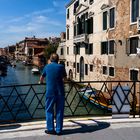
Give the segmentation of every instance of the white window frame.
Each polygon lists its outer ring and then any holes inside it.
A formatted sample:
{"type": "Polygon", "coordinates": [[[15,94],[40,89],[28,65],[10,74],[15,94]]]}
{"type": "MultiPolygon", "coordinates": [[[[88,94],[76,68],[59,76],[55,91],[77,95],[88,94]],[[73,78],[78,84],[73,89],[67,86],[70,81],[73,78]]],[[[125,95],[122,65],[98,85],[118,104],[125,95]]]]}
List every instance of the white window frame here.
{"type": "Polygon", "coordinates": [[[113,6],[109,8],[108,11],[108,16],[109,14],[108,19],[108,26],[109,30],[114,30],[116,26],[116,6],[113,6]],[[110,9],[111,9],[114,8],[114,27],[112,28],[109,27],[110,22],[109,18],[110,20],[110,9]]]}
{"type": "Polygon", "coordinates": [[[115,55],[115,40],[113,39],[109,39],[108,42],[108,55],[113,56],[115,55]],[[111,54],[109,53],[110,49],[109,43],[110,41],[114,41],[114,54],[111,54]]]}
{"type": "Polygon", "coordinates": [[[107,12],[107,29],[105,30],[103,30],[103,28],[102,29],[103,32],[106,32],[106,30],[114,30],[116,26],[116,16],[117,18],[116,13],[116,6],[112,6],[112,7],[105,9],[102,11],[102,27],[103,27],[103,13],[106,12],[107,12]],[[112,28],[109,27],[110,22],[109,18],[110,20],[110,9],[111,9],[114,8],[114,27],[112,28]]]}
{"type": "Polygon", "coordinates": [[[139,69],[137,68],[130,68],[129,71],[129,80],[131,80],[130,77],[131,79],[130,75],[130,71],[133,70],[138,71],[138,81],[139,79],[139,69]]]}
{"type": "Polygon", "coordinates": [[[111,77],[115,77],[115,67],[113,66],[109,66],[108,69],[108,76],[111,77]],[[109,68],[111,67],[114,68],[114,76],[111,76],[109,72],[109,68]]]}
{"type": "MultiPolygon", "coordinates": [[[[134,25],[137,24],[137,20],[136,22],[131,22],[131,16],[132,18],[131,14],[132,2],[132,0],[130,0],[130,25],[134,25]]],[[[139,1],[139,17],[140,15],[140,0],[139,1]]]]}
{"type": "Polygon", "coordinates": [[[102,74],[106,76],[110,75],[109,74],[109,69],[107,65],[103,65],[102,68],[102,74]],[[107,73],[105,75],[103,72],[103,67],[106,67],[107,69],[107,73]]]}
{"type": "MultiPolygon", "coordinates": [[[[134,35],[129,37],[130,40],[131,38],[138,37],[139,38],[139,41],[138,41],[138,48],[140,46],[140,36],[139,35],[134,35]]],[[[129,56],[137,56],[137,53],[136,54],[132,54],[130,53],[130,55],[129,56]]],[[[129,42],[129,43],[131,43],[129,42]]],[[[129,45],[130,45],[130,44],[129,45]]],[[[129,48],[130,49],[130,48],[129,48]]]]}

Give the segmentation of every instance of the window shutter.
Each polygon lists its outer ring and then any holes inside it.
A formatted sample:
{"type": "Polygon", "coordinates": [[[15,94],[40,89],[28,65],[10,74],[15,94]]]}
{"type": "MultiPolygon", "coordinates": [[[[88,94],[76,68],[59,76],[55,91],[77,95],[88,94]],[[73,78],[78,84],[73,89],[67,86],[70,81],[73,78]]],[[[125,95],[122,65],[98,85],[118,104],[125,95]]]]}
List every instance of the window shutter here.
{"type": "Polygon", "coordinates": [[[105,12],[103,12],[103,30],[106,30],[107,28],[107,11],[105,12]]]}
{"type": "Polygon", "coordinates": [[[109,52],[108,44],[110,43],[106,42],[106,54],[110,53],[109,52]]]}
{"type": "Polygon", "coordinates": [[[130,53],[130,39],[128,37],[126,40],[126,54],[129,55],[130,53]]]}
{"type": "Polygon", "coordinates": [[[138,39],[138,48],[140,48],[140,39],[138,39]]]}
{"type": "Polygon", "coordinates": [[[91,17],[90,20],[90,33],[93,33],[93,17],[91,17]]]}
{"type": "Polygon", "coordinates": [[[88,20],[86,20],[85,23],[85,33],[88,34],[88,20]]]}

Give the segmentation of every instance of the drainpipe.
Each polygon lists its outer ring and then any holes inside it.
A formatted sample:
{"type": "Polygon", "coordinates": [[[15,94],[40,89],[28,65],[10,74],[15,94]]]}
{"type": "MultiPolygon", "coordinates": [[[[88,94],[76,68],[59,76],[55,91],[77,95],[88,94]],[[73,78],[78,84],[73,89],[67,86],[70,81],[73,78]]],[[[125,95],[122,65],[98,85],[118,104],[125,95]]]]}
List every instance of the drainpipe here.
{"type": "MultiPolygon", "coordinates": [[[[77,60],[76,57],[77,59],[76,55],[77,53],[75,49],[75,78],[76,80],[76,76],[77,64],[77,60]]],[[[77,44],[75,43],[74,44],[77,48],[77,44]]]]}

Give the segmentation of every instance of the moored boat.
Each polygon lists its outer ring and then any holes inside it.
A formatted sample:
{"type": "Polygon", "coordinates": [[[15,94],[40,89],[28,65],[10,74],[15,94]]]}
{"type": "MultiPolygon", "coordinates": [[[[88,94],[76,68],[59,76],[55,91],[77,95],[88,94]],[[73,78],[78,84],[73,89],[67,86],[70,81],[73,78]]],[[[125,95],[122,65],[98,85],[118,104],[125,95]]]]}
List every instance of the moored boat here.
{"type": "Polygon", "coordinates": [[[80,93],[80,94],[85,100],[89,100],[90,102],[91,103],[97,107],[101,109],[106,109],[104,110],[112,111],[112,106],[110,104],[110,100],[111,99],[107,98],[106,93],[98,93],[95,89],[89,88],[84,88],[82,89],[81,89],[79,93],[80,93]]]}
{"type": "Polygon", "coordinates": [[[32,73],[35,74],[39,74],[40,72],[41,71],[37,68],[35,68],[31,69],[32,73]]]}

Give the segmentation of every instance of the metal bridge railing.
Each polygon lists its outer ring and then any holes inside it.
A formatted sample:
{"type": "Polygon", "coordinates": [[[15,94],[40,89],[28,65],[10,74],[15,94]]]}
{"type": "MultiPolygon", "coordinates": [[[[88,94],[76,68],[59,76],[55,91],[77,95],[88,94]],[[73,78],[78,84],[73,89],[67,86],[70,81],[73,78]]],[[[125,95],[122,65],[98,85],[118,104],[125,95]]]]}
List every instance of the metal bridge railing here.
{"type": "MultiPolygon", "coordinates": [[[[66,82],[65,85],[65,116],[94,115],[112,115],[112,106],[115,106],[117,112],[121,114],[122,112],[121,111],[123,107],[126,103],[129,104],[130,108],[130,114],[132,114],[134,118],[137,113],[140,117],[140,82],[138,81],[133,81],[135,82],[129,81],[87,81],[83,82],[66,82]],[[130,88],[127,90],[127,94],[125,94],[126,92],[124,88],[126,86],[130,88]],[[114,94],[118,101],[113,100],[114,96],[114,94]],[[124,98],[122,99],[121,97],[123,94],[124,98]],[[119,102],[119,107],[117,103],[118,102],[119,102]],[[119,91],[116,89],[120,89],[119,91]],[[121,94],[120,96],[120,92],[121,90],[121,94]]],[[[17,121],[35,119],[44,119],[45,117],[45,96],[46,88],[45,84],[40,85],[38,84],[28,84],[26,85],[18,85],[4,86],[0,86],[0,122],[9,121],[17,121]]]]}

